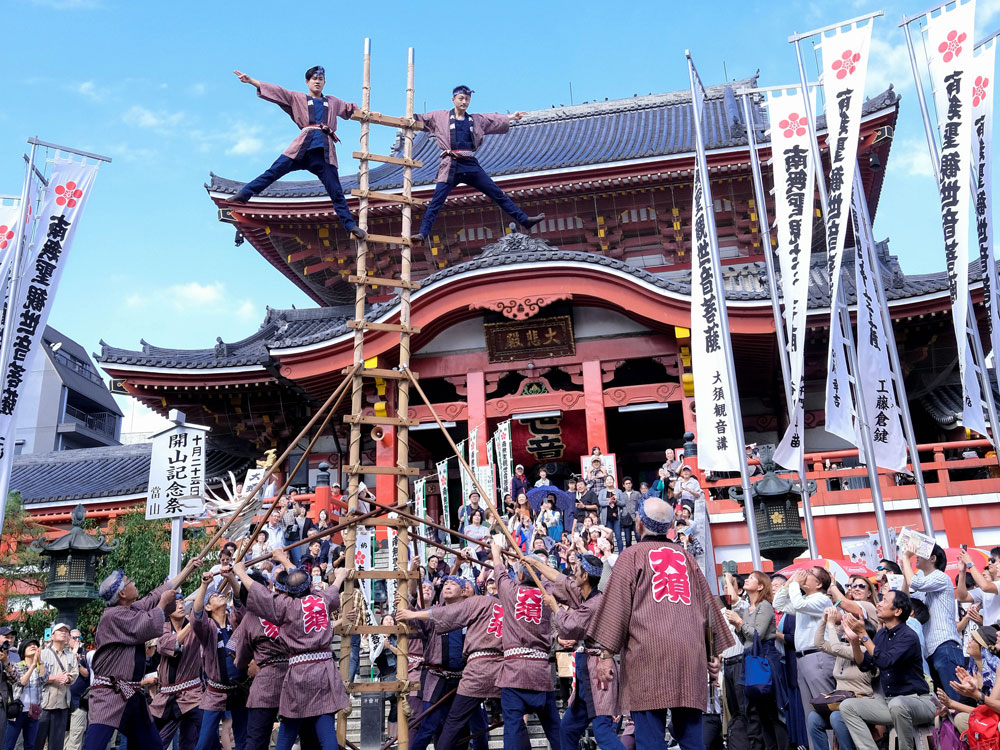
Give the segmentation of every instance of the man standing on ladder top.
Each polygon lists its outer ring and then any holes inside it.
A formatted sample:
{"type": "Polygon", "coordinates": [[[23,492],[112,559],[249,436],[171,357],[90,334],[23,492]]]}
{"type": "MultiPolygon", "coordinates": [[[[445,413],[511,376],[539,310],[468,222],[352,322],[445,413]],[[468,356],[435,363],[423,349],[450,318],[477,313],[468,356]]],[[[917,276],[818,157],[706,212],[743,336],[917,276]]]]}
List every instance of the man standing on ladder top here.
{"type": "Polygon", "coordinates": [[[529,217],[494,182],[476,160],[475,153],[486,135],[507,133],[511,122],[520,120],[526,114],[521,111],[511,114],[477,114],[467,113],[473,91],[467,86],[461,85],[454,88],[452,100],[454,105],[453,110],[440,110],[414,115],[415,121],[423,123],[426,130],[435,137],[442,151],[441,163],[436,176],[436,189],[422,221],[419,233],[413,236],[412,240],[423,243],[427,241],[436,218],[451,191],[460,183],[467,184],[490,198],[527,231],[544,218],[544,213],[529,217]]]}
{"type": "Polygon", "coordinates": [[[253,85],[259,97],[276,104],[301,128],[300,133],[268,170],[246,185],[230,200],[234,203],[245,203],[274,182],[290,172],[305,169],[317,176],[326,188],[338,217],[345,229],[359,240],[366,239],[367,233],[358,226],[350,213],[339,178],[335,143],[340,139],[336,136],[337,118],[349,119],[359,109],[356,104],[343,101],[332,95],[324,96],[325,72],[323,66],[313,66],[304,73],[309,93],[290,91],[276,85],[262,82],[235,69],[234,73],[241,82],[253,85]]]}

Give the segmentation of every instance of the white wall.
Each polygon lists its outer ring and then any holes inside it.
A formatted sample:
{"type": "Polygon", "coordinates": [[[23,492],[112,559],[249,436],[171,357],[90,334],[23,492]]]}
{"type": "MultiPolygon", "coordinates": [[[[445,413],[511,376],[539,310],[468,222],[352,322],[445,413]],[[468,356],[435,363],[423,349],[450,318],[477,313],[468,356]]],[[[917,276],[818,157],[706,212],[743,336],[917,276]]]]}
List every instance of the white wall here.
{"type": "Polygon", "coordinates": [[[483,328],[484,316],[478,316],[459,323],[450,327],[433,338],[428,344],[421,348],[417,356],[438,354],[463,351],[483,351],[486,347],[485,336],[483,328]]]}
{"type": "Polygon", "coordinates": [[[573,313],[574,338],[579,341],[591,338],[598,338],[631,333],[641,333],[649,331],[648,327],[630,319],[621,313],[603,308],[574,306],[573,313]]]}

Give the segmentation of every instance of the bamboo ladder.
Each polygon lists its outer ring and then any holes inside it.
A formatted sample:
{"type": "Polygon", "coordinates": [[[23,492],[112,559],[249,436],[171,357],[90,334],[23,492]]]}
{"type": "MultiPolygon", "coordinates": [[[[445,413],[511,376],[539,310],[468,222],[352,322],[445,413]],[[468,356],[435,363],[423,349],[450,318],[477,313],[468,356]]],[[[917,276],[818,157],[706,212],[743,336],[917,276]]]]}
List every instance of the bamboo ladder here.
{"type": "MultiPolygon", "coordinates": [[[[410,339],[420,329],[410,326],[410,295],[420,284],[411,281],[411,236],[412,207],[426,202],[412,198],[412,169],[422,164],[412,160],[414,130],[421,128],[413,120],[414,82],[414,49],[408,49],[405,117],[398,118],[371,111],[370,83],[371,53],[370,39],[364,39],[362,106],[351,118],[361,122],[360,150],[352,155],[359,160],[359,188],[351,191],[352,196],[359,198],[358,221],[360,227],[367,231],[370,199],[385,200],[403,204],[400,237],[369,233],[366,240],[357,242],[356,273],[348,278],[355,286],[355,318],[347,324],[354,332],[353,367],[343,371],[352,378],[351,414],[343,418],[350,428],[348,477],[349,518],[357,514],[359,505],[358,490],[362,473],[396,476],[396,506],[406,510],[410,496],[409,479],[419,472],[409,467],[409,427],[418,421],[408,419],[410,339]],[[399,370],[365,366],[364,339],[366,331],[399,333],[399,370]],[[399,288],[400,323],[378,323],[365,320],[365,304],[369,287],[399,288]],[[395,381],[396,416],[363,414],[365,381],[395,381]],[[380,440],[386,432],[393,436],[396,460],[393,466],[362,465],[362,428],[367,425],[372,426],[373,437],[380,440]],[[379,244],[401,247],[400,278],[381,278],[368,274],[369,246],[379,244]],[[404,134],[403,157],[372,154],[369,150],[369,131],[372,124],[401,128],[404,134]],[[370,189],[369,167],[371,161],[404,166],[402,194],[378,192],[370,189]]],[[[397,692],[398,750],[407,750],[409,742],[406,708],[409,689],[406,627],[353,624],[341,633],[398,635],[397,681],[374,683],[349,683],[350,637],[341,638],[340,674],[351,693],[397,692]]],[[[344,533],[346,566],[351,573],[345,583],[344,602],[354,599],[355,579],[398,578],[400,593],[405,591],[410,577],[408,556],[409,546],[408,521],[384,516],[361,521],[366,525],[395,527],[397,531],[397,565],[394,571],[357,571],[355,561],[356,526],[351,526],[344,533]]],[[[337,730],[340,747],[346,746],[347,715],[339,712],[337,730]]]]}

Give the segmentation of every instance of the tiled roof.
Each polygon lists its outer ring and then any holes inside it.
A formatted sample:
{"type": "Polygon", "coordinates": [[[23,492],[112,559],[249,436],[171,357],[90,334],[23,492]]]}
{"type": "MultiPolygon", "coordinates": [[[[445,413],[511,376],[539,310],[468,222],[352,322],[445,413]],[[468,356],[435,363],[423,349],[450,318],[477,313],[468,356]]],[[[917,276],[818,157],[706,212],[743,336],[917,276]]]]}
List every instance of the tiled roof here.
{"type": "MultiPolygon", "coordinates": [[[[117,497],[144,493],[147,487],[152,443],[134,444],[15,456],[9,489],[20,493],[25,504],[83,500],[87,498],[117,497]]],[[[215,484],[230,471],[240,474],[252,465],[252,459],[229,454],[212,447],[210,437],[206,463],[206,473],[209,484],[215,484]]]]}
{"type": "MultiPolygon", "coordinates": [[[[102,340],[102,353],[96,356],[101,364],[195,368],[233,367],[243,364],[265,364],[270,362],[269,350],[308,345],[332,339],[347,332],[347,321],[353,318],[353,305],[302,310],[269,310],[260,330],[252,336],[234,344],[218,344],[215,349],[184,350],[154,347],[145,343],[141,352],[107,346],[102,340]]],[[[486,247],[481,255],[467,262],[447,267],[421,281],[421,290],[477,270],[531,263],[549,271],[569,262],[589,264],[628,275],[668,292],[684,295],[690,295],[690,270],[654,274],[606,256],[588,252],[559,250],[539,239],[516,233],[507,235],[486,247]]],[[[890,301],[948,290],[946,273],[905,276],[895,256],[889,255],[886,241],[878,244],[883,284],[890,301]]],[[[735,301],[761,301],[769,299],[765,268],[762,261],[725,266],[723,274],[727,300],[735,301]]],[[[812,259],[810,267],[809,307],[815,309],[829,307],[829,281],[824,257],[812,259]]],[[[844,282],[850,304],[856,300],[852,254],[846,251],[844,282]]],[[[374,319],[383,316],[397,305],[395,299],[370,307],[365,318],[374,319]]],[[[978,260],[970,264],[970,283],[978,280],[978,260]]]]}
{"type": "MultiPolygon", "coordinates": [[[[962,386],[956,371],[950,380],[918,396],[917,399],[929,415],[944,429],[953,429],[962,425],[963,403],[962,386]]],[[[1000,404],[1000,389],[998,389],[997,374],[995,369],[990,369],[989,374],[993,387],[994,402],[1000,404]]]]}
{"type": "MultiPolygon", "coordinates": [[[[694,152],[690,92],[684,91],[643,96],[528,112],[521,121],[512,123],[509,133],[502,137],[486,137],[476,157],[490,175],[499,176],[587,166],[694,152]]],[[[755,77],[709,87],[705,101],[707,148],[714,149],[745,145],[747,141],[741,108],[733,92],[757,85],[755,77]]],[[[414,138],[413,158],[424,163],[412,173],[415,186],[434,183],[440,152],[435,140],[420,130],[414,138]]],[[[306,198],[327,195],[319,181],[282,181],[265,190],[261,195],[276,198],[306,198]]],[[[389,190],[401,187],[403,167],[396,165],[381,165],[370,170],[371,190],[389,190]]],[[[864,103],[863,112],[868,114],[896,104],[899,98],[891,88],[864,103]]],[[[235,194],[245,183],[211,174],[207,189],[226,194],[235,194]]],[[[754,118],[760,131],[766,128],[767,116],[761,107],[755,107],[754,118]]],[[[358,186],[358,175],[344,175],[341,179],[345,192],[358,186]]],[[[401,154],[401,140],[398,136],[392,153],[401,154]]],[[[825,117],[816,120],[821,132],[825,126],[825,117]]],[[[763,132],[758,132],[758,142],[768,142],[763,132]]]]}

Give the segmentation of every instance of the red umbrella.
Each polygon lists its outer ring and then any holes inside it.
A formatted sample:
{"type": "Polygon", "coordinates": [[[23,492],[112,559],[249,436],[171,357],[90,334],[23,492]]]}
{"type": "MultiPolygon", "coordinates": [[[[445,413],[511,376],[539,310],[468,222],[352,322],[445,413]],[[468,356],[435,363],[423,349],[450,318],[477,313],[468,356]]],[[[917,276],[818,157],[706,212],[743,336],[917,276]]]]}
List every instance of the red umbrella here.
{"type": "MultiPolygon", "coordinates": [[[[959,561],[960,547],[950,547],[945,549],[947,561],[946,572],[950,573],[952,577],[959,571],[964,570],[964,566],[959,561]]],[[[980,571],[984,570],[989,561],[989,553],[981,549],[969,547],[968,552],[974,564],[980,571]]]]}
{"type": "Polygon", "coordinates": [[[845,584],[853,576],[861,576],[867,578],[874,578],[877,574],[863,564],[848,560],[818,558],[797,560],[791,565],[781,570],[779,574],[788,577],[800,570],[808,570],[815,567],[819,567],[827,569],[835,580],[845,584]]]}

